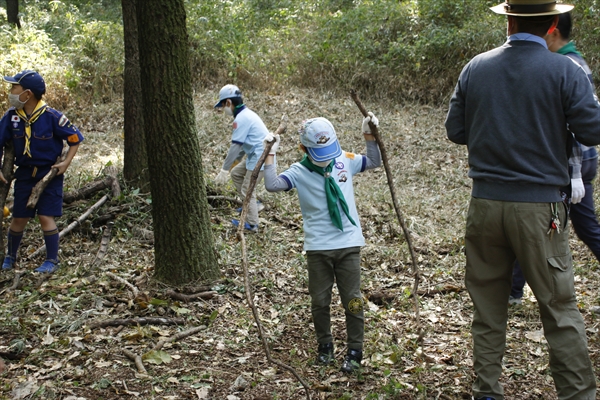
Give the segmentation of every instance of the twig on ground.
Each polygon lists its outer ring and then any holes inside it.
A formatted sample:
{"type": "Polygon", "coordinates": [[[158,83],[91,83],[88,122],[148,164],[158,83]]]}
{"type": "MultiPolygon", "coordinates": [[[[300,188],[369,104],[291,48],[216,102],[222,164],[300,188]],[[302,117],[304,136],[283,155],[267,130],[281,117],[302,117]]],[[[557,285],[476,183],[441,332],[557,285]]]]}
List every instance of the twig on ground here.
{"type": "MultiPolygon", "coordinates": [[[[392,175],[388,160],[386,149],[382,140],[379,134],[377,126],[370,122],[368,123],[372,133],[378,144],[381,155],[394,208],[398,219],[403,231],[411,257],[414,280],[413,293],[418,293],[418,287],[420,279],[420,274],[417,263],[417,259],[415,253],[412,243],[410,232],[407,228],[397,199],[392,175]]],[[[422,342],[424,332],[422,328],[420,320],[419,301],[416,295],[414,301],[416,325],[419,337],[417,341],[422,342]]],[[[362,104],[356,92],[352,88],[351,96],[364,117],[368,117],[368,112],[362,104]]]]}
{"type": "Polygon", "coordinates": [[[207,300],[212,298],[219,293],[215,291],[210,291],[197,293],[189,295],[184,294],[176,292],[171,289],[164,294],[174,299],[182,301],[187,302],[195,300],[199,298],[207,300]]]}
{"type": "Polygon", "coordinates": [[[208,329],[204,325],[196,327],[178,333],[164,340],[160,340],[154,347],[151,351],[157,351],[161,350],[163,346],[167,343],[173,342],[188,337],[206,329],[208,329]]]}
{"type": "Polygon", "coordinates": [[[112,326],[119,326],[124,325],[128,326],[135,325],[182,325],[186,322],[183,318],[168,319],[170,318],[148,317],[140,317],[142,318],[121,319],[117,319],[93,322],[88,325],[90,329],[101,328],[112,326]]]}
{"type": "Polygon", "coordinates": [[[142,362],[141,356],[135,354],[129,350],[127,349],[123,349],[123,353],[131,360],[135,362],[136,367],[139,373],[142,374],[147,375],[147,372],[142,362]]]}
{"type": "MultiPolygon", "coordinates": [[[[243,231],[244,231],[245,220],[247,215],[248,205],[257,182],[260,171],[269,152],[275,141],[267,143],[252,173],[246,196],[243,202],[237,234],[242,246],[242,263],[244,274],[244,281],[246,298],[249,306],[251,307],[254,319],[257,326],[259,335],[268,361],[292,373],[305,389],[307,399],[310,399],[309,387],[293,368],[271,357],[268,342],[256,307],[253,301],[253,293],[249,278],[246,243],[243,231]]],[[[275,135],[284,133],[287,128],[287,123],[284,116],[280,124],[275,133],[275,135]]]]}
{"type": "Polygon", "coordinates": [[[105,274],[110,277],[122,283],[128,287],[132,291],[133,295],[134,298],[138,296],[139,293],[139,289],[137,288],[132,284],[123,278],[118,276],[117,275],[107,271],[105,274]]]}

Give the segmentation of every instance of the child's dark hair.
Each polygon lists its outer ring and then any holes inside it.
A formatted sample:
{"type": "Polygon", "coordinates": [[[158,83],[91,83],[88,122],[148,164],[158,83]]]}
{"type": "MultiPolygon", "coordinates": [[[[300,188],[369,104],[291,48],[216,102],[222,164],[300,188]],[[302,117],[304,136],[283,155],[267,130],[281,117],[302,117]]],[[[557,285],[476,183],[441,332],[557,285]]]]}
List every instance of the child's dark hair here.
{"type": "Polygon", "coordinates": [[[243,98],[241,97],[234,97],[229,99],[233,105],[235,107],[236,107],[243,104],[243,98]]]}
{"type": "Polygon", "coordinates": [[[569,39],[571,34],[572,28],[572,17],[570,12],[568,12],[559,15],[558,23],[556,28],[558,29],[562,37],[567,40],[569,39]]]}

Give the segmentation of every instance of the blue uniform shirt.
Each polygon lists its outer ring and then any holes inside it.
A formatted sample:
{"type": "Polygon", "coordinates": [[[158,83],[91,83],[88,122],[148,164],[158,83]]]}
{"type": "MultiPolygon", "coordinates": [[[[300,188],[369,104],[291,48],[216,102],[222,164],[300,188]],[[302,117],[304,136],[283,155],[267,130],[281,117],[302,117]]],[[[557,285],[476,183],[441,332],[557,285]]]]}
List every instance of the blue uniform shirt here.
{"type": "Polygon", "coordinates": [[[31,157],[24,154],[25,144],[25,122],[17,114],[14,108],[10,108],[4,115],[0,121],[0,152],[6,143],[13,140],[16,159],[14,163],[18,166],[50,166],[55,164],[62,151],[64,142],[71,146],[81,143],[84,139],[79,130],[60,112],[48,106],[45,111],[31,126],[31,132],[30,147],[31,157]]]}

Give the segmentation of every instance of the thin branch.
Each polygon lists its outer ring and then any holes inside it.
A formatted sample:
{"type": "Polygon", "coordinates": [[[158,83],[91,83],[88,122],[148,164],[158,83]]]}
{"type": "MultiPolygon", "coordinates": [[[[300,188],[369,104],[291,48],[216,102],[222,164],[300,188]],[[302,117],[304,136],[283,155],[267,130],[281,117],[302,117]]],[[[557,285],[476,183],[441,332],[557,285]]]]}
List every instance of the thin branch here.
{"type": "Polygon", "coordinates": [[[140,318],[124,319],[119,319],[100,321],[93,322],[89,324],[89,328],[91,329],[108,327],[109,326],[119,326],[123,325],[127,326],[136,325],[183,325],[186,321],[182,318],[177,318],[173,319],[152,317],[144,317],[140,318]]]}
{"type": "Polygon", "coordinates": [[[154,347],[151,351],[157,351],[161,350],[163,346],[167,343],[169,343],[180,340],[195,334],[208,328],[203,325],[196,327],[178,333],[164,340],[160,340],[154,347]]]}
{"type": "Polygon", "coordinates": [[[129,350],[127,349],[123,349],[123,353],[131,360],[134,361],[134,362],[139,373],[142,374],[147,375],[147,371],[143,365],[141,356],[135,354],[129,350]]]}
{"type": "MultiPolygon", "coordinates": [[[[371,122],[368,123],[372,133],[378,144],[381,155],[394,208],[398,219],[403,231],[411,257],[414,280],[413,293],[418,293],[418,287],[420,279],[420,273],[418,268],[416,255],[413,247],[410,232],[407,228],[396,196],[395,188],[385,146],[378,132],[378,127],[371,122]]],[[[420,321],[419,300],[417,296],[414,296],[415,317],[417,329],[419,333],[419,343],[423,338],[423,333],[420,321]]],[[[362,104],[355,91],[351,90],[351,96],[364,117],[368,117],[368,112],[362,104]]]]}
{"type": "MultiPolygon", "coordinates": [[[[59,233],[59,239],[83,223],[90,215],[104,204],[109,199],[109,195],[105,195],[96,203],[76,220],[59,233]]],[[[45,251],[46,247],[44,244],[43,246],[39,248],[33,253],[28,256],[27,259],[31,260],[44,251],[45,251]]]]}
{"type": "MultiPolygon", "coordinates": [[[[244,223],[247,215],[248,205],[257,182],[260,171],[275,141],[267,142],[263,152],[256,165],[252,173],[246,196],[243,202],[237,234],[242,246],[242,263],[244,274],[244,281],[246,298],[249,306],[251,307],[254,319],[257,326],[259,335],[268,361],[292,373],[303,386],[305,390],[307,399],[310,399],[309,387],[306,383],[293,368],[271,357],[268,342],[256,307],[253,301],[253,293],[249,277],[247,255],[247,249],[244,234],[244,223]]],[[[287,128],[287,123],[284,115],[275,135],[284,133],[287,128]]]]}
{"type": "Polygon", "coordinates": [[[138,296],[139,292],[139,290],[133,285],[123,278],[116,275],[112,273],[107,271],[105,274],[110,277],[122,283],[128,287],[132,291],[133,295],[134,298],[138,296]]]}
{"type": "Polygon", "coordinates": [[[210,291],[197,293],[189,295],[184,294],[176,292],[172,290],[168,290],[165,294],[173,299],[182,301],[187,302],[192,301],[198,299],[203,299],[207,300],[212,298],[219,293],[215,291],[210,291]]]}

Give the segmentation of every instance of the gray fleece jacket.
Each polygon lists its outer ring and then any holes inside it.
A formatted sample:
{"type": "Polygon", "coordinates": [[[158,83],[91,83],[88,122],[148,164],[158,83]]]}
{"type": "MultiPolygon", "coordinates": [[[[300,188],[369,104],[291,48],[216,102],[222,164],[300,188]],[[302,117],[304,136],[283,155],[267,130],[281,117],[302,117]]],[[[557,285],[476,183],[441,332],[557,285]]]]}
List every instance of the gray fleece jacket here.
{"type": "Polygon", "coordinates": [[[469,175],[473,180],[472,196],[476,197],[504,201],[531,202],[556,202],[561,200],[559,188],[569,184],[568,163],[572,137],[567,129],[567,125],[579,143],[590,146],[600,144],[600,105],[592,90],[584,70],[567,57],[549,51],[541,44],[529,41],[509,41],[502,46],[477,56],[466,65],[461,73],[451,101],[445,124],[448,138],[458,144],[466,144],[469,152],[469,175]]]}

